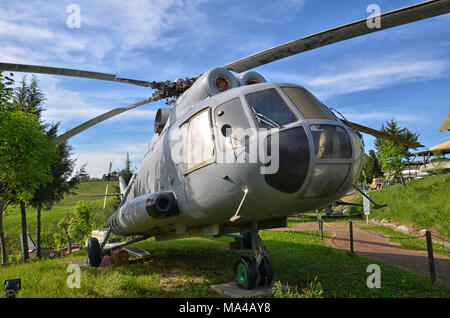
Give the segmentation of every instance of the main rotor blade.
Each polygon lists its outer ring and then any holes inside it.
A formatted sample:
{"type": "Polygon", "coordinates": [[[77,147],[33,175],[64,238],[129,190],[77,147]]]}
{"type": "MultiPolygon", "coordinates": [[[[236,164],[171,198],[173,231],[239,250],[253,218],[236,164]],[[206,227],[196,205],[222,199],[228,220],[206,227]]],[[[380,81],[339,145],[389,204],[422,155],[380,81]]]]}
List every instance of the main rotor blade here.
{"type": "Polygon", "coordinates": [[[367,19],[363,19],[349,24],[344,25],[292,41],[271,48],[249,56],[223,66],[225,68],[239,73],[253,68],[303,52],[334,43],[397,26],[421,20],[448,13],[450,12],[450,0],[431,0],[382,14],[380,16],[381,28],[369,28],[367,24],[367,19]]]}
{"type": "Polygon", "coordinates": [[[95,72],[73,69],[53,67],[33,65],[17,64],[4,63],[0,63],[0,71],[24,72],[31,73],[35,73],[66,76],[84,78],[94,79],[101,80],[124,83],[147,87],[152,87],[153,82],[122,78],[118,78],[113,74],[95,72]]]}
{"type": "Polygon", "coordinates": [[[348,126],[361,132],[369,134],[376,137],[389,140],[394,142],[400,144],[404,145],[410,148],[412,148],[425,147],[419,143],[410,141],[396,136],[385,133],[381,131],[370,128],[356,123],[347,121],[348,120],[341,119],[342,122],[348,126]]]}
{"type": "Polygon", "coordinates": [[[57,137],[57,142],[61,143],[76,135],[89,128],[103,121],[122,113],[137,107],[143,105],[159,100],[159,98],[150,97],[148,98],[133,104],[126,107],[119,107],[107,112],[87,121],[72,129],[64,133],[57,137]]]}

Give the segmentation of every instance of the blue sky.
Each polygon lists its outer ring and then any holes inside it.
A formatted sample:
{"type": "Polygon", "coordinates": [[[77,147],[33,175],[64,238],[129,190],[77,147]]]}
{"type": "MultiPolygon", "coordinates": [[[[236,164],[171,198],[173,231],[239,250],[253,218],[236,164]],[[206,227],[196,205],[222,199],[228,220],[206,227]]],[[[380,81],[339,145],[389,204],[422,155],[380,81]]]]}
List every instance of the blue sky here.
{"type": "MultiPolygon", "coordinates": [[[[0,1],[0,62],[35,64],[88,70],[116,74],[120,77],[158,81],[196,76],[213,67],[222,65],[273,46],[350,22],[368,17],[367,6],[374,2],[385,12],[420,2],[405,0],[288,0],[266,1],[195,0],[183,1],[168,0],[152,1],[29,1],[0,1]],[[69,28],[65,22],[70,14],[66,8],[71,4],[77,4],[81,10],[81,28],[69,28]]],[[[377,129],[387,120],[394,119],[411,130],[420,133],[420,141],[427,147],[449,140],[449,131],[439,132],[439,128],[450,109],[450,15],[447,14],[323,47],[256,68],[269,81],[282,81],[303,85],[326,104],[340,111],[349,120],[377,129]]],[[[87,163],[87,171],[93,176],[100,176],[106,172],[109,160],[114,160],[113,170],[120,168],[128,151],[134,165],[138,165],[153,134],[153,120],[156,109],[166,105],[159,101],[125,113],[98,125],[71,139],[78,165],[87,163]]],[[[43,118],[51,123],[61,121],[62,132],[115,107],[128,105],[151,95],[152,91],[146,88],[117,83],[44,75],[38,75],[39,83],[47,99],[43,118]]],[[[373,147],[374,137],[364,135],[367,151],[373,147]]],[[[25,73],[15,73],[15,80],[20,81],[25,73]]]]}

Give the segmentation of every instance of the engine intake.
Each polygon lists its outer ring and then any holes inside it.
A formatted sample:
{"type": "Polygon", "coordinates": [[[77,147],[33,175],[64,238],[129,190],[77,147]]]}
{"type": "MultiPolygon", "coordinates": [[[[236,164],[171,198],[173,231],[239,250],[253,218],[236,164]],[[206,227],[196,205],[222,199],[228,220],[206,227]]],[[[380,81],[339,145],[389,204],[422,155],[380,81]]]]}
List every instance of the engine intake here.
{"type": "Polygon", "coordinates": [[[264,83],[266,82],[266,79],[260,74],[254,71],[247,71],[237,75],[236,78],[238,79],[240,86],[251,85],[253,84],[264,83]]]}
{"type": "Polygon", "coordinates": [[[162,193],[155,193],[154,195],[150,195],[147,200],[145,206],[146,210],[150,217],[157,219],[162,219],[174,216],[179,215],[179,211],[175,197],[172,192],[164,192],[162,193]]]}
{"type": "Polygon", "coordinates": [[[170,109],[168,108],[159,108],[157,111],[154,122],[154,131],[156,134],[160,134],[164,128],[168,119],[170,115],[170,109]]]}

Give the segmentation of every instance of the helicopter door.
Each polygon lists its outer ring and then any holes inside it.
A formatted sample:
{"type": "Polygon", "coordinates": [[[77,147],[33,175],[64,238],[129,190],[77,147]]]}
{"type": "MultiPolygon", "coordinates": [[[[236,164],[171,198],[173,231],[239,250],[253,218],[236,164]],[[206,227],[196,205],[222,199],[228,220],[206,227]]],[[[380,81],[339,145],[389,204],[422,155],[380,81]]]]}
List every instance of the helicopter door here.
{"type": "Polygon", "coordinates": [[[212,126],[210,116],[210,109],[206,108],[193,116],[188,123],[187,139],[186,158],[186,174],[203,167],[214,162],[215,158],[214,144],[212,126]]]}

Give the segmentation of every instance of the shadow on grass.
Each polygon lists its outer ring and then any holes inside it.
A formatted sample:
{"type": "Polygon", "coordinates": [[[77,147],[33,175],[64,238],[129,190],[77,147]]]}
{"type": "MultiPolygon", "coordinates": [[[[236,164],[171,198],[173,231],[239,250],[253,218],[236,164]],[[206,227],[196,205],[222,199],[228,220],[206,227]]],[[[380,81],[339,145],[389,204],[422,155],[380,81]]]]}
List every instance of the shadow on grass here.
{"type": "MultiPolygon", "coordinates": [[[[67,289],[66,282],[68,275],[66,268],[69,263],[86,259],[86,252],[51,261],[47,259],[41,263],[28,264],[9,269],[5,273],[0,272],[0,276],[19,275],[24,283],[22,297],[179,297],[221,297],[210,290],[211,285],[233,281],[233,267],[238,255],[227,248],[231,238],[203,238],[172,241],[157,242],[151,239],[137,245],[151,252],[150,258],[132,261],[129,265],[110,268],[81,268],[81,289],[67,289]]],[[[317,232],[284,232],[262,231],[262,236],[275,272],[275,280],[305,289],[315,277],[321,284],[325,297],[450,297],[449,291],[439,287],[432,287],[428,280],[377,261],[373,261],[345,251],[335,249],[325,246],[317,232]],[[382,287],[378,289],[369,289],[366,285],[367,277],[371,274],[366,272],[367,266],[373,263],[380,264],[382,276],[382,287]]]]}

